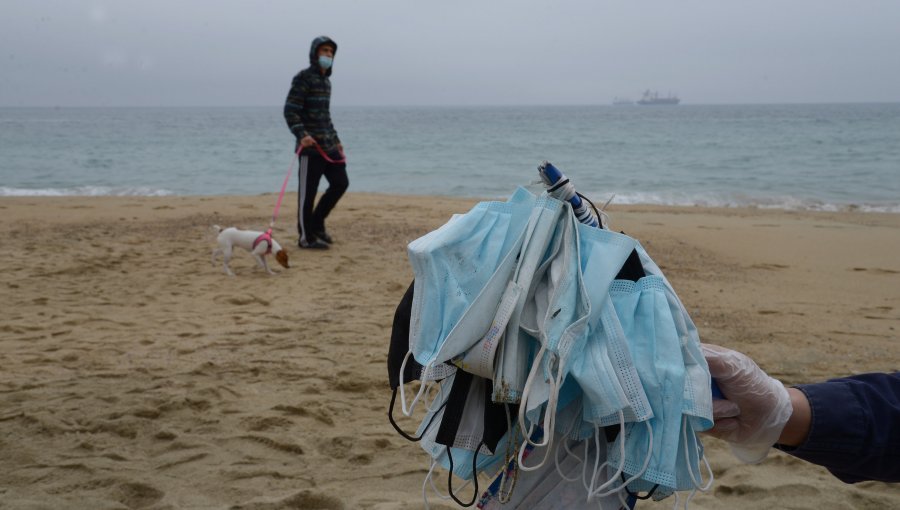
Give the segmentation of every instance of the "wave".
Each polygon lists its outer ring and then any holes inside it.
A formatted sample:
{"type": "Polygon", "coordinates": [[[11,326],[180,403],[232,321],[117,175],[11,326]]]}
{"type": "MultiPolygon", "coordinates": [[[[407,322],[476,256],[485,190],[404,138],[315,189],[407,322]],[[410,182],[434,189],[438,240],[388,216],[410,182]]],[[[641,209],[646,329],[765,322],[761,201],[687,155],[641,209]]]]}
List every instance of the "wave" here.
{"type": "MultiPolygon", "coordinates": [[[[612,197],[611,205],[647,205],[697,207],[775,209],[805,211],[882,213],[900,214],[900,203],[836,203],[813,199],[789,196],[762,197],[696,192],[692,193],[628,192],[612,194],[607,193],[588,193],[588,197],[599,207],[612,197]]],[[[0,197],[7,196],[15,197],[34,196],[58,197],[65,196],[170,196],[183,194],[166,189],[141,187],[78,186],[67,188],[51,188],[37,189],[0,187],[0,197]]],[[[465,193],[469,189],[458,189],[449,191],[451,196],[475,198],[478,194],[465,193]]],[[[430,193],[410,190],[409,194],[426,195],[430,193]]],[[[386,191],[370,190],[376,192],[397,193],[397,190],[386,191]]],[[[539,193],[539,188],[535,187],[531,190],[539,193]]],[[[498,195],[497,199],[506,198],[498,195]]]]}
{"type": "Polygon", "coordinates": [[[67,188],[45,188],[37,189],[4,187],[0,187],[0,196],[43,196],[47,197],[66,196],[168,196],[177,194],[169,190],[146,187],[118,187],[96,186],[78,186],[67,188]]]}
{"type": "Polygon", "coordinates": [[[598,207],[612,196],[612,204],[629,205],[651,205],[697,207],[744,208],[772,209],[804,211],[886,213],[900,214],[900,203],[837,203],[807,198],[802,198],[791,196],[753,197],[738,195],[697,193],[693,194],[639,192],[612,194],[608,193],[595,195],[598,207]]]}

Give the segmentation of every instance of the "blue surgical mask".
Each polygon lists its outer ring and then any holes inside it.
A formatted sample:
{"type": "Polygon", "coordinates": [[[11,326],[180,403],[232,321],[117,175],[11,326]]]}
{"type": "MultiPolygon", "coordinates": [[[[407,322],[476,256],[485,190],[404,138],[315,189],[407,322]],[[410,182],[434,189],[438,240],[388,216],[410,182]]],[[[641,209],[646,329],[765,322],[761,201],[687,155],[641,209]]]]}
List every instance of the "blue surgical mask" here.
{"type": "MultiPolygon", "coordinates": [[[[422,380],[438,378],[431,373],[443,363],[461,356],[488,333],[496,310],[489,307],[492,302],[495,307],[507,285],[511,271],[515,264],[515,253],[521,244],[529,213],[536,197],[521,188],[506,202],[481,202],[466,214],[456,216],[443,226],[410,243],[408,253],[415,275],[414,293],[410,321],[409,348],[416,361],[424,367],[422,380]]],[[[409,410],[403,399],[404,415],[409,410]]]]}
{"type": "MultiPolygon", "coordinates": [[[[620,435],[615,442],[625,441],[624,471],[630,478],[637,476],[645,482],[675,489],[686,489],[694,487],[677,487],[677,480],[687,478],[678,476],[678,471],[687,471],[687,465],[678,463],[679,446],[682,439],[682,426],[683,392],[686,376],[679,337],[666,295],[667,287],[661,276],[647,276],[635,282],[620,280],[615,281],[610,293],[653,414],[649,421],[627,424],[624,438],[620,435]]],[[[614,466],[622,462],[619,445],[610,450],[610,461],[614,466]]],[[[694,471],[699,473],[699,466],[695,466],[694,471]]],[[[633,483],[631,487],[641,486],[633,483]]]]}
{"type": "MultiPolygon", "coordinates": [[[[618,412],[630,408],[628,397],[620,379],[633,378],[635,382],[630,382],[630,391],[639,391],[640,395],[632,398],[639,402],[643,395],[630,356],[613,355],[609,352],[611,348],[623,349],[624,345],[620,326],[609,299],[609,288],[616,274],[635,245],[635,241],[629,237],[606,230],[580,225],[581,263],[583,276],[590,304],[590,314],[583,341],[579,346],[582,354],[574,356],[571,373],[584,391],[584,419],[597,425],[611,425],[619,421],[618,412]],[[615,367],[611,361],[615,358],[619,362],[615,367]],[[620,341],[614,345],[612,340],[620,341]]],[[[637,413],[627,413],[631,416],[637,413]]]]}
{"type": "MultiPolygon", "coordinates": [[[[468,349],[475,340],[471,338],[459,338],[460,345],[445,345],[448,337],[477,298],[514,245],[524,227],[530,205],[526,200],[510,202],[481,202],[467,213],[456,217],[441,227],[410,243],[408,247],[408,255],[415,274],[415,285],[410,326],[410,348],[417,362],[425,366],[437,358],[438,362],[448,361],[468,349]]],[[[493,314],[487,320],[486,332],[493,314]]],[[[506,286],[504,281],[500,291],[506,286]]]]}
{"type": "Polygon", "coordinates": [[[318,64],[321,68],[326,70],[332,67],[333,62],[333,58],[321,54],[318,58],[318,64]]]}
{"type": "Polygon", "coordinates": [[[528,371],[529,352],[532,344],[530,335],[520,329],[525,303],[534,293],[534,276],[539,266],[543,262],[559,219],[563,212],[563,202],[545,195],[538,198],[531,212],[526,229],[526,234],[511,282],[520,290],[515,295],[511,316],[506,327],[505,336],[499,347],[495,372],[493,377],[494,391],[492,398],[495,402],[518,403],[521,399],[528,371]]]}

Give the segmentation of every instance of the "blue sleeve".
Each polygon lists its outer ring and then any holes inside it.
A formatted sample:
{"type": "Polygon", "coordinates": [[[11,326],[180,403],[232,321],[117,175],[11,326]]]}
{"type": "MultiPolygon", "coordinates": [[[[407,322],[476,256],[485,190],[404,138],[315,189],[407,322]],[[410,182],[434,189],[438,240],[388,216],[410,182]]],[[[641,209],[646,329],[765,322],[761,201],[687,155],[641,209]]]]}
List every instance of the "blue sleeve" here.
{"type": "Polygon", "coordinates": [[[796,386],[808,397],[812,412],[810,432],[805,442],[796,448],[780,447],[784,451],[796,457],[825,467],[838,478],[846,483],[853,483],[870,480],[888,482],[900,482],[900,371],[892,374],[867,374],[831,380],[823,383],[796,386]]]}

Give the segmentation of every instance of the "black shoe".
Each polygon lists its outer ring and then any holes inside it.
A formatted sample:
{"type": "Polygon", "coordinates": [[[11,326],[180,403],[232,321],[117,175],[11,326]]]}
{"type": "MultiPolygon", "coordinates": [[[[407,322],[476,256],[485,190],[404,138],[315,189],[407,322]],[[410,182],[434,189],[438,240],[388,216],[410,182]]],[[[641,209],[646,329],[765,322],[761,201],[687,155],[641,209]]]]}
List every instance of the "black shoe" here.
{"type": "Polygon", "coordinates": [[[311,242],[307,242],[301,241],[298,242],[298,247],[302,249],[309,249],[326,250],[330,248],[328,244],[318,239],[311,242]]]}
{"type": "Polygon", "coordinates": [[[321,232],[316,232],[315,235],[318,239],[328,244],[333,244],[333,240],[331,236],[326,232],[324,231],[319,231],[321,232]]]}

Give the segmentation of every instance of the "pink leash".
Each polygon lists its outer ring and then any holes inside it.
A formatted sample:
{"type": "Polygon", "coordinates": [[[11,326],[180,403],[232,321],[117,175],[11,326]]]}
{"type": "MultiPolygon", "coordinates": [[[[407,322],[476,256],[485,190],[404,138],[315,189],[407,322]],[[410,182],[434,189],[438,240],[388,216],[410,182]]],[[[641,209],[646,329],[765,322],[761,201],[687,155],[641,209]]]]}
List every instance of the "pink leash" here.
{"type": "MultiPolygon", "coordinates": [[[[323,159],[330,163],[337,164],[346,163],[346,156],[341,151],[341,159],[337,160],[331,159],[319,145],[315,143],[315,147],[323,159]]],[[[298,154],[299,157],[299,151],[298,154]]]]}
{"type": "MultiPolygon", "coordinates": [[[[299,146],[292,159],[278,197],[270,224],[268,229],[255,240],[252,246],[254,249],[260,242],[266,242],[268,246],[266,254],[271,254],[272,240],[271,234],[281,206],[285,192],[291,176],[295,159],[299,158],[300,153],[304,147],[299,146]]],[[[330,163],[337,164],[346,163],[346,156],[341,152],[342,159],[338,160],[331,159],[319,145],[315,143],[315,147],[323,159],[330,163]]]]}

